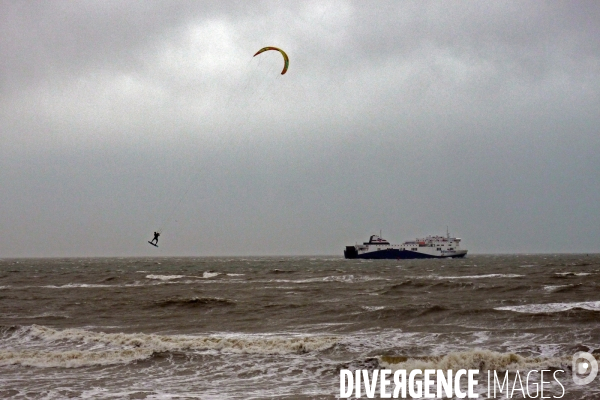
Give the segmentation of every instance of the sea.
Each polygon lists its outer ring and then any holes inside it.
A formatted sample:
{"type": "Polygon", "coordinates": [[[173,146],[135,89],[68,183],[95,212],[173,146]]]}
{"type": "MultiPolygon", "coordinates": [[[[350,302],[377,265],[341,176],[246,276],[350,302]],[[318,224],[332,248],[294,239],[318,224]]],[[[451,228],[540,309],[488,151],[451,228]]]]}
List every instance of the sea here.
{"type": "Polygon", "coordinates": [[[462,259],[396,260],[347,260],[340,256],[318,257],[50,258],[0,260],[0,399],[340,399],[340,370],[479,370],[479,378],[475,390],[481,399],[540,398],[539,387],[544,386],[543,398],[600,399],[600,376],[584,386],[574,382],[573,356],[580,351],[600,360],[600,254],[523,254],[515,255],[470,255],[462,259]],[[489,393],[488,374],[507,377],[503,392],[489,393]]]}

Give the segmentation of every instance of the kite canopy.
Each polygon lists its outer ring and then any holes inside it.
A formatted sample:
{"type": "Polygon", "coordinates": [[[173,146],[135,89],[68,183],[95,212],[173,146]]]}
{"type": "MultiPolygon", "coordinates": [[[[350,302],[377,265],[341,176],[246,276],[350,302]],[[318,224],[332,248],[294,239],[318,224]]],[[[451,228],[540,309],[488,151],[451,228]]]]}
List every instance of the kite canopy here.
{"type": "Polygon", "coordinates": [[[282,49],[275,47],[265,47],[261,49],[253,56],[253,57],[266,51],[270,50],[274,50],[279,51],[282,55],[284,59],[284,67],[281,73],[282,75],[285,74],[288,68],[289,64],[289,59],[287,55],[282,49]]]}

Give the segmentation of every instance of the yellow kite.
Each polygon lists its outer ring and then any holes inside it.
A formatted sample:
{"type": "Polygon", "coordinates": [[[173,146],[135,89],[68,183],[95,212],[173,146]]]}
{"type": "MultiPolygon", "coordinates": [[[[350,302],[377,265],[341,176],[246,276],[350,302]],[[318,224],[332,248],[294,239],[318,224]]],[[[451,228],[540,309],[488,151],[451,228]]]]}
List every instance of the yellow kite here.
{"type": "Polygon", "coordinates": [[[287,55],[282,49],[275,47],[265,47],[261,49],[253,56],[253,57],[266,51],[270,50],[274,50],[279,51],[282,55],[284,59],[284,67],[281,73],[282,75],[286,73],[287,70],[289,65],[289,59],[287,55]]]}

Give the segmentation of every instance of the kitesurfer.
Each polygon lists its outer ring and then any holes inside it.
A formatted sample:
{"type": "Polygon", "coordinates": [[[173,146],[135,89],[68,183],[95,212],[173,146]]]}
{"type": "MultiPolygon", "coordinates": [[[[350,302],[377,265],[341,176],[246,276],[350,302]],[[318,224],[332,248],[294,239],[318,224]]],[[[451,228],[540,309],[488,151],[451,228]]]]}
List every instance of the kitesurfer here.
{"type": "Polygon", "coordinates": [[[157,244],[158,242],[158,238],[160,235],[160,233],[158,232],[154,232],[154,237],[150,243],[153,244],[157,244]]]}

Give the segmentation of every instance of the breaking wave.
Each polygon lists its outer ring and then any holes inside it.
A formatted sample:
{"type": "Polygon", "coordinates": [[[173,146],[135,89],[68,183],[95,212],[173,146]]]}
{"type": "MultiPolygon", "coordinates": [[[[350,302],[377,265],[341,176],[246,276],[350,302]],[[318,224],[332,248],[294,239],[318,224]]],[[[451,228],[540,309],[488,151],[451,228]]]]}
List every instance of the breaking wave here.
{"type": "Polygon", "coordinates": [[[50,351],[28,350],[19,351],[13,350],[0,350],[0,366],[7,365],[19,365],[31,367],[52,367],[73,368],[89,366],[107,365],[114,364],[125,364],[140,360],[146,359],[152,357],[153,351],[146,349],[130,349],[128,350],[98,351],[82,351],[78,350],[64,351],[50,351]]]}
{"type": "Polygon", "coordinates": [[[352,283],[356,283],[373,281],[384,280],[390,280],[384,277],[368,276],[342,275],[337,276],[331,276],[319,277],[303,279],[296,280],[286,279],[274,279],[266,281],[262,281],[260,282],[272,283],[270,282],[281,283],[288,283],[301,284],[310,283],[329,282],[352,283]]]}
{"type": "Polygon", "coordinates": [[[456,371],[460,369],[478,369],[481,371],[493,370],[498,371],[536,370],[552,368],[557,368],[566,369],[570,366],[571,356],[559,357],[527,357],[512,353],[503,353],[486,350],[471,350],[473,351],[455,352],[439,356],[412,357],[408,356],[382,356],[378,357],[381,366],[392,370],[405,369],[409,371],[416,369],[432,369],[451,370],[456,371]]]}
{"type": "Polygon", "coordinates": [[[179,279],[185,277],[184,275],[147,275],[146,278],[149,279],[153,279],[157,280],[166,281],[170,280],[179,279]]]}
{"type": "Polygon", "coordinates": [[[53,285],[48,285],[42,286],[40,287],[47,288],[57,289],[74,288],[107,288],[114,287],[114,285],[102,284],[95,284],[75,283],[67,283],[69,284],[59,285],[61,286],[53,285]]]}
{"type": "Polygon", "coordinates": [[[534,304],[515,306],[496,307],[495,310],[519,312],[519,313],[540,314],[562,312],[576,309],[594,311],[600,311],[600,301],[593,301],[589,302],[561,303],[534,304]]]}
{"type": "Polygon", "coordinates": [[[218,351],[226,353],[251,354],[301,354],[328,349],[338,343],[338,338],[329,336],[284,336],[232,334],[200,336],[184,335],[166,335],[135,333],[110,333],[96,332],[79,329],[68,329],[60,330],[38,325],[3,328],[0,344],[0,366],[14,364],[38,367],[57,367],[70,368],[86,366],[129,363],[138,360],[147,359],[159,353],[211,351],[218,351]],[[43,345],[43,350],[38,349],[43,345]]]}
{"type": "Polygon", "coordinates": [[[522,277],[525,275],[515,274],[487,274],[483,275],[479,275],[459,276],[432,276],[429,278],[436,279],[474,279],[497,278],[517,278],[522,277]]]}
{"type": "Polygon", "coordinates": [[[175,275],[156,275],[154,274],[146,275],[146,279],[151,279],[165,281],[169,281],[183,278],[187,278],[206,279],[218,276],[219,272],[205,271],[202,276],[175,275]]]}
{"type": "Polygon", "coordinates": [[[573,291],[583,286],[580,282],[579,284],[563,285],[547,285],[543,287],[544,290],[548,292],[555,293],[561,293],[573,291]]]}

